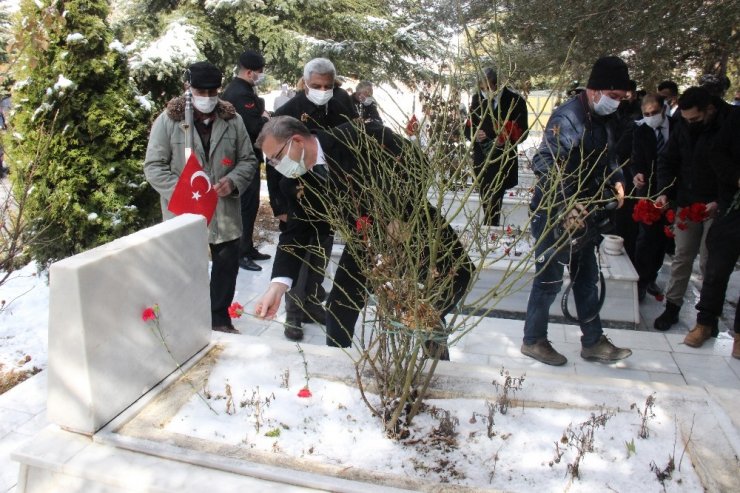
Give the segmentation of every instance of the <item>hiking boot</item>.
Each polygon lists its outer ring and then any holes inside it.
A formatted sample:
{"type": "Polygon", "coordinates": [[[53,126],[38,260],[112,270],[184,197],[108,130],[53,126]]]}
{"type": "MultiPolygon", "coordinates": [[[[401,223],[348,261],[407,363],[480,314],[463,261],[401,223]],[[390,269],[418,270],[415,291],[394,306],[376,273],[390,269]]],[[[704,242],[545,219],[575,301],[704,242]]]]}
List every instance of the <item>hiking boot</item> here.
{"type": "Polygon", "coordinates": [[[601,338],[594,346],[588,347],[582,347],[581,353],[581,357],[589,361],[594,361],[611,362],[625,359],[632,355],[632,351],[629,349],[616,347],[606,336],[602,334],[601,338]]]}
{"type": "Polygon", "coordinates": [[[672,325],[676,324],[679,319],[680,306],[667,301],[666,306],[664,311],[654,322],[654,328],[661,331],[666,331],[670,329],[672,325]]]}
{"type": "Polygon", "coordinates": [[[740,359],[740,333],[736,332],[734,335],[734,343],[733,345],[732,356],[737,359],[740,359]]]}
{"type": "Polygon", "coordinates": [[[284,327],[284,334],[287,339],[298,342],[302,340],[304,335],[303,331],[301,327],[301,323],[294,320],[286,320],[284,327]]]}
{"type": "Polygon", "coordinates": [[[241,334],[240,333],[232,324],[227,324],[229,325],[222,325],[214,326],[213,325],[212,330],[226,333],[241,334]]]}
{"type": "Polygon", "coordinates": [[[712,327],[705,325],[699,324],[697,323],[693,329],[687,334],[684,340],[684,344],[688,346],[696,348],[700,347],[708,340],[712,337],[712,327]]]}
{"type": "Polygon", "coordinates": [[[543,363],[554,366],[562,366],[567,362],[567,358],[556,351],[548,340],[543,338],[530,345],[523,343],[521,347],[521,353],[543,363]]]}

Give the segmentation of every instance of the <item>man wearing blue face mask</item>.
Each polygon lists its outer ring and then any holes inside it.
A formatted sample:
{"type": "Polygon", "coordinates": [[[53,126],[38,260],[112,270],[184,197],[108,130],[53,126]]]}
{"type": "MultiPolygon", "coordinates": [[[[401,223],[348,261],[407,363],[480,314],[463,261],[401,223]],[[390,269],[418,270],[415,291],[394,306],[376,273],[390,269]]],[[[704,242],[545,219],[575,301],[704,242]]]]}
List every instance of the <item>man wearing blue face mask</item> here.
{"type": "MultiPolygon", "coordinates": [[[[290,116],[299,120],[311,130],[327,129],[335,127],[357,118],[358,114],[349,95],[336,85],[336,69],[333,63],[325,58],[316,58],[309,61],[304,67],[303,78],[305,90],[297,94],[274,112],[274,116],[290,116]]],[[[303,336],[302,323],[325,323],[325,314],[322,300],[327,296],[322,284],[329,252],[334,239],[328,228],[318,228],[316,236],[311,241],[320,248],[309,251],[301,267],[301,273],[296,278],[286,299],[286,317],[285,336],[291,340],[301,340],[303,336]]],[[[292,173],[284,177],[271,166],[267,166],[267,173],[271,204],[274,215],[281,220],[281,230],[285,229],[287,220],[288,208],[299,191],[298,183],[292,173]]]]}
{"type": "MultiPolygon", "coordinates": [[[[233,104],[237,112],[241,116],[253,145],[263,126],[271,117],[265,109],[264,99],[258,96],[255,88],[264,81],[265,76],[264,72],[265,62],[264,58],[259,52],[252,50],[246,50],[239,56],[237,76],[228,84],[221,98],[233,104]]],[[[259,207],[260,181],[260,164],[263,160],[262,152],[259,148],[253,147],[258,162],[253,179],[249,187],[240,197],[243,229],[240,247],[239,266],[243,269],[251,271],[261,271],[262,267],[255,262],[270,259],[270,255],[259,252],[255,247],[253,242],[254,226],[259,207]]]]}
{"type": "Polygon", "coordinates": [[[624,199],[624,180],[616,155],[616,120],[613,116],[630,86],[627,64],[618,57],[610,56],[598,59],[593,66],[585,91],[557,108],[548,121],[542,142],[533,160],[533,169],[538,180],[530,207],[533,213],[531,231],[537,242],[535,247],[536,273],[528,302],[521,353],[548,365],[564,365],[568,359],[553,348],[547,337],[549,310],[563,284],[564,265],[568,263],[581,334],[581,357],[590,361],[615,361],[630,357],[631,350],[617,347],[604,335],[598,311],[599,295],[597,288],[599,276],[595,250],[602,237],[598,236],[577,248],[570,242],[561,242],[556,236],[556,224],[577,237],[586,228],[586,204],[604,199],[604,190],[611,188],[620,208],[624,199]],[[573,204],[573,198],[578,202],[569,210],[563,210],[563,203],[573,204]]]}

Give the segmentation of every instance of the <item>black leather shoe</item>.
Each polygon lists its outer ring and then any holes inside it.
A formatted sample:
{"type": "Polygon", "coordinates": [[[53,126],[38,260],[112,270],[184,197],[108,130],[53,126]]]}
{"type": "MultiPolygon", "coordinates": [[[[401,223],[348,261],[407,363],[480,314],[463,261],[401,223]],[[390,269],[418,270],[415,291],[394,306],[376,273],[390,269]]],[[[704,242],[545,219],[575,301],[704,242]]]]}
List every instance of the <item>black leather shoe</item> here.
{"type": "Polygon", "coordinates": [[[261,271],[262,267],[255,263],[251,258],[247,257],[241,257],[239,260],[239,267],[246,270],[253,271],[261,271]]]}
{"type": "Polygon", "coordinates": [[[327,324],[326,323],[326,310],[322,304],[306,303],[303,307],[303,317],[302,319],[303,323],[315,323],[323,325],[327,324]]]}
{"type": "Polygon", "coordinates": [[[653,296],[657,296],[663,294],[663,291],[654,281],[646,286],[646,291],[653,296]]]}
{"type": "Polygon", "coordinates": [[[287,321],[284,327],[284,334],[286,338],[292,341],[296,341],[297,342],[302,340],[304,335],[303,331],[299,324],[292,323],[287,321]]]}
{"type": "Polygon", "coordinates": [[[240,334],[240,331],[235,328],[232,324],[230,324],[226,325],[213,326],[211,330],[227,333],[240,334]]]}
{"type": "Polygon", "coordinates": [[[262,261],[267,260],[271,258],[271,255],[263,253],[262,253],[255,249],[251,249],[246,255],[254,261],[262,261]]]}

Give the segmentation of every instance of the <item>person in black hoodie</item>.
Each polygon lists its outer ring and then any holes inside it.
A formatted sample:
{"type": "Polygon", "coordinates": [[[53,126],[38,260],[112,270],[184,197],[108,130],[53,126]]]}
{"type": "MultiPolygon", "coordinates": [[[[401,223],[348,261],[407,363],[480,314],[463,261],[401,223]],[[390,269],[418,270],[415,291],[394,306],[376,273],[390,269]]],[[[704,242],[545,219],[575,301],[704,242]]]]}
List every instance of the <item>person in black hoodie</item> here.
{"type": "MultiPolygon", "coordinates": [[[[684,343],[691,347],[699,347],[711,337],[715,329],[724,304],[728,282],[740,255],[740,108],[731,107],[723,121],[712,146],[709,162],[718,179],[718,212],[706,238],[706,245],[708,256],[699,301],[696,306],[698,312],[695,326],[685,338],[684,343]]],[[[732,357],[740,359],[740,312],[736,309],[734,323],[734,341],[732,357]]]]}
{"type": "MultiPolygon", "coordinates": [[[[731,106],[715,96],[711,96],[703,87],[691,87],[678,99],[681,115],[669,140],[667,151],[658,157],[658,189],[662,193],[656,201],[657,205],[665,207],[670,199],[677,205],[676,216],[680,215],[682,209],[696,203],[706,204],[706,219],[701,222],[686,221],[684,229],[675,228],[675,252],[671,266],[671,275],[666,291],[666,306],[664,311],[654,322],[655,329],[665,331],[677,322],[685,293],[691,274],[694,260],[699,254],[701,272],[705,275],[707,254],[705,244],[706,236],[718,211],[716,174],[709,165],[711,161],[710,152],[714,141],[724,121],[730,114],[731,106]]],[[[716,325],[711,331],[714,336],[717,331],[716,325]]]]}
{"type": "MultiPolygon", "coordinates": [[[[236,77],[225,88],[222,99],[233,104],[237,112],[241,116],[253,145],[263,126],[269,119],[269,114],[265,109],[264,100],[256,94],[255,87],[264,80],[264,72],[265,60],[261,54],[253,50],[247,50],[240,55],[238,62],[239,70],[236,77]]],[[[255,174],[249,188],[240,196],[243,231],[240,246],[239,266],[243,269],[260,272],[263,268],[254,262],[270,259],[270,255],[259,252],[254,246],[253,239],[255,222],[259,207],[260,183],[260,164],[263,160],[262,151],[258,148],[254,148],[258,164],[255,169],[255,174]]]]}

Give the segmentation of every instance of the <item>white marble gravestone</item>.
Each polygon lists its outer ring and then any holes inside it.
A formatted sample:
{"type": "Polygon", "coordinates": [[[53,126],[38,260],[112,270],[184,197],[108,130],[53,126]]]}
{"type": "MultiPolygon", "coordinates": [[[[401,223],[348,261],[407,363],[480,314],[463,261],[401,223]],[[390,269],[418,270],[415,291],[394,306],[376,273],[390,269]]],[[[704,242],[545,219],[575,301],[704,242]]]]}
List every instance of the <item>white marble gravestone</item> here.
{"type": "Polygon", "coordinates": [[[204,217],[194,215],[183,215],[99,247],[55,263],[50,267],[49,372],[48,416],[50,420],[66,429],[92,435],[210,342],[211,326],[207,231],[204,217]],[[164,344],[151,323],[142,321],[142,314],[145,308],[156,303],[160,306],[160,324],[164,344]]]}

